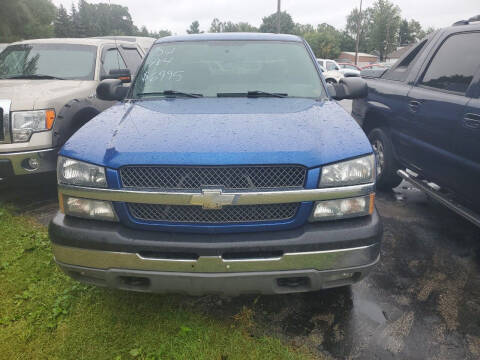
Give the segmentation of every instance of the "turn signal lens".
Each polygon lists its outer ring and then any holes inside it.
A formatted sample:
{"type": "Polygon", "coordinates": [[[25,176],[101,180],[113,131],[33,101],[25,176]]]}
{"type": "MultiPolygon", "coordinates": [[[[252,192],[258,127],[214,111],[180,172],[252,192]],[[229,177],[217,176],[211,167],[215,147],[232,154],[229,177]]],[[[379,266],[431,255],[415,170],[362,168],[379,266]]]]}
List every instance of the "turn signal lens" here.
{"type": "Polygon", "coordinates": [[[52,110],[46,110],[45,115],[45,121],[46,129],[50,130],[51,129],[52,129],[55,119],[56,115],[54,110],[50,109],[52,110]]]}

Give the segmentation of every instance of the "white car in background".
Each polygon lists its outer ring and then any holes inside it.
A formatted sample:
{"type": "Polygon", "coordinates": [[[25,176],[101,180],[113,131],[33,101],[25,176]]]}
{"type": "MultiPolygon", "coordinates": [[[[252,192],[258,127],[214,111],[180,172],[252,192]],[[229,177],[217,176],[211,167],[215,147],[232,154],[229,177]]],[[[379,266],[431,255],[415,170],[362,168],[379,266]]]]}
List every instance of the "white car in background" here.
{"type": "Polygon", "coordinates": [[[339,63],[340,70],[339,71],[343,73],[345,77],[359,77],[360,75],[360,68],[353,64],[347,63],[339,63]]]}
{"type": "Polygon", "coordinates": [[[347,67],[342,66],[338,64],[335,60],[325,59],[317,59],[318,63],[327,71],[338,71],[344,75],[346,77],[353,77],[360,76],[360,72],[358,69],[347,67]]]}
{"type": "Polygon", "coordinates": [[[327,71],[319,62],[319,66],[322,73],[325,78],[325,80],[327,83],[334,84],[338,83],[344,76],[340,71],[334,70],[327,71]]]}

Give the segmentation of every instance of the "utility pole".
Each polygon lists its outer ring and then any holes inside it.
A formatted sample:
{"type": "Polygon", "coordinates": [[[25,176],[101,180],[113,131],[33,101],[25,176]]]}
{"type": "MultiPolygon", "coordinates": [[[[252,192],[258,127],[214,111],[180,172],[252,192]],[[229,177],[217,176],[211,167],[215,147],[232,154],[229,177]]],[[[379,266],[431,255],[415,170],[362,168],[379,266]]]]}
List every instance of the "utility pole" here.
{"type": "Polygon", "coordinates": [[[277,0],[277,33],[280,33],[281,29],[281,0],[277,0]]]}
{"type": "Polygon", "coordinates": [[[355,65],[357,65],[358,61],[358,53],[360,37],[362,21],[362,0],[360,0],[360,4],[358,16],[357,25],[356,45],[355,46],[355,65]]]}

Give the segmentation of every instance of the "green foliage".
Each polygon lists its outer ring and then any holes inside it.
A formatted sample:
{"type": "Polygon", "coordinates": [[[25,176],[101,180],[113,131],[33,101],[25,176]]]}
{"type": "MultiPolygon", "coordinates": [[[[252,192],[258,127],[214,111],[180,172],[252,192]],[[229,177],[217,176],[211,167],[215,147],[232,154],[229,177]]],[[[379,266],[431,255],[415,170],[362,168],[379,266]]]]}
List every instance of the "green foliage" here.
{"type": "MultiPolygon", "coordinates": [[[[280,33],[289,34],[294,34],[296,29],[295,24],[292,19],[291,15],[284,11],[280,13],[280,33]]],[[[270,33],[277,33],[277,13],[262,18],[262,23],[259,28],[259,32],[270,33]]]]}
{"type": "Polygon", "coordinates": [[[371,46],[370,37],[373,24],[372,23],[372,8],[363,9],[361,13],[360,13],[358,8],[354,8],[351,13],[347,16],[347,20],[346,31],[355,42],[357,35],[357,31],[359,31],[359,51],[364,52],[369,52],[373,50],[371,46]]]}
{"type": "Polygon", "coordinates": [[[294,29],[294,34],[299,36],[303,36],[308,33],[312,33],[315,32],[315,28],[310,24],[304,24],[296,23],[294,29]]]}
{"type": "Polygon", "coordinates": [[[54,30],[52,24],[55,18],[56,13],[56,9],[51,0],[2,0],[0,7],[0,42],[11,42],[34,37],[48,37],[53,36],[54,30]]]}
{"type": "Polygon", "coordinates": [[[341,51],[351,51],[354,46],[354,40],[350,37],[348,33],[339,31],[329,24],[324,23],[317,26],[317,29],[304,34],[304,37],[311,47],[317,58],[321,58],[334,59],[338,57],[341,51]]]}
{"type": "Polygon", "coordinates": [[[208,309],[209,297],[197,298],[168,295],[132,293],[91,287],[79,284],[62,273],[54,263],[46,228],[20,216],[16,216],[0,205],[0,227],[2,234],[0,245],[0,358],[5,359],[216,359],[288,359],[292,360],[309,358],[308,354],[290,349],[274,338],[262,336],[251,337],[250,327],[255,326],[252,310],[247,308],[238,316],[221,316],[209,313],[217,306],[213,301],[208,309]]]}
{"type": "Polygon", "coordinates": [[[386,54],[387,54],[397,49],[398,43],[398,33],[401,19],[400,16],[400,9],[398,6],[387,0],[378,0],[373,4],[372,13],[371,41],[373,48],[379,52],[380,62],[384,60],[386,54]]]}
{"type": "Polygon", "coordinates": [[[214,18],[212,22],[210,27],[209,32],[213,33],[230,32],[254,32],[258,31],[258,29],[246,22],[233,23],[232,21],[224,22],[220,21],[218,18],[214,18]]]}
{"type": "Polygon", "coordinates": [[[88,37],[114,35],[145,36],[160,37],[172,34],[167,30],[161,30],[157,32],[150,32],[144,26],[140,32],[133,22],[128,8],[117,4],[103,3],[91,4],[84,0],[79,0],[77,5],[73,2],[69,13],[62,4],[57,9],[50,0],[3,0],[0,9],[0,15],[2,19],[0,23],[0,42],[10,42],[34,38],[63,37],[88,37]]]}
{"type": "Polygon", "coordinates": [[[200,26],[198,21],[196,20],[192,22],[189,28],[189,29],[186,30],[188,34],[196,34],[200,33],[200,29],[199,28],[200,26]]]}
{"type": "MultiPolygon", "coordinates": [[[[364,52],[375,52],[379,54],[381,60],[383,60],[387,54],[397,49],[398,46],[414,43],[418,41],[429,33],[421,28],[421,24],[417,21],[412,19],[409,21],[400,17],[401,12],[400,8],[388,0],[377,0],[372,6],[363,10],[361,14],[357,8],[353,9],[347,17],[347,21],[346,30],[351,37],[355,39],[359,29],[359,51],[364,52]]],[[[427,31],[433,31],[433,28],[427,31]]]]}
{"type": "Polygon", "coordinates": [[[67,11],[63,6],[62,4],[58,9],[54,24],[55,36],[58,37],[62,38],[67,37],[71,37],[72,23],[67,11]]]}

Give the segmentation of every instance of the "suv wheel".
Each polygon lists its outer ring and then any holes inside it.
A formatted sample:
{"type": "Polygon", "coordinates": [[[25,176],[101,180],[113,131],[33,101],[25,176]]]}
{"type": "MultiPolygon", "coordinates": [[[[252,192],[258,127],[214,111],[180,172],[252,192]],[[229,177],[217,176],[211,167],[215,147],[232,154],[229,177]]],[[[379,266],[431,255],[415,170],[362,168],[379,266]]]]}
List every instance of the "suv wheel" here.
{"type": "Polygon", "coordinates": [[[389,190],[399,185],[402,180],[396,173],[399,168],[398,163],[394,157],[393,152],[393,145],[387,132],[381,128],[375,128],[369,132],[368,137],[375,153],[377,166],[377,180],[376,185],[378,189],[385,190],[389,190]]]}

